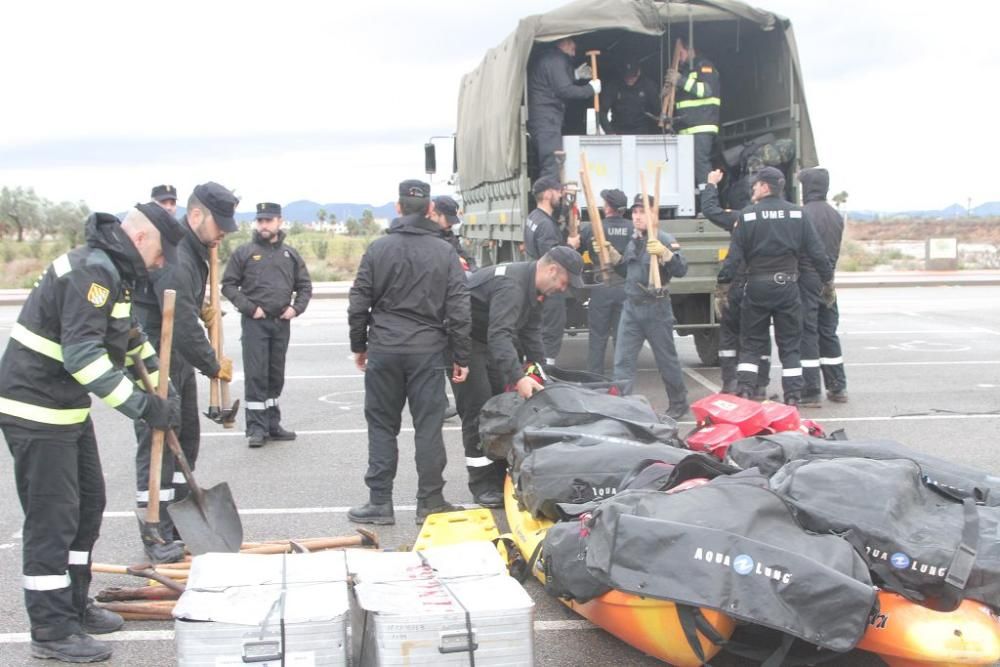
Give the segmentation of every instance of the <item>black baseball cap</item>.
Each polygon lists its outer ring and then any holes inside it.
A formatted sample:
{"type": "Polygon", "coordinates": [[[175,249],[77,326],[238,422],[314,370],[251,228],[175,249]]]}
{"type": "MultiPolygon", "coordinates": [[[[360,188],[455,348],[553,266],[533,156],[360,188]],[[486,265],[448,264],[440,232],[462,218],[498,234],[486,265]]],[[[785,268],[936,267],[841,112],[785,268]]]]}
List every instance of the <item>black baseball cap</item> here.
{"type": "Polygon", "coordinates": [[[194,187],[193,196],[206,206],[212,214],[216,223],[223,232],[230,233],[238,231],[238,226],[235,221],[234,216],[236,206],[240,201],[231,191],[220,184],[211,181],[194,187]]]}
{"type": "Polygon", "coordinates": [[[272,202],[263,202],[256,205],[256,220],[265,219],[280,218],[282,214],[282,209],[280,205],[272,202]]]}
{"type": "Polygon", "coordinates": [[[428,183],[414,179],[403,180],[399,185],[399,198],[407,197],[425,199],[430,198],[430,186],[428,183]]]}
{"type": "Polygon", "coordinates": [[[162,249],[165,261],[170,264],[176,263],[177,254],[177,246],[184,236],[184,230],[180,223],[165,209],[157,203],[153,202],[137,203],[134,207],[145,216],[157,229],[160,233],[162,249]]]}
{"type": "Polygon", "coordinates": [[[644,199],[644,195],[641,193],[635,195],[631,208],[634,209],[638,207],[645,207],[644,199]]]}
{"type": "Polygon", "coordinates": [[[542,177],[535,181],[532,187],[532,194],[536,196],[548,190],[555,190],[562,191],[563,187],[562,183],[558,179],[551,177],[542,177]]]}
{"type": "Polygon", "coordinates": [[[583,288],[584,284],[582,278],[582,274],[584,267],[583,261],[579,253],[573,249],[567,246],[555,246],[546,253],[546,256],[556,262],[564,268],[569,275],[570,285],[575,288],[583,288]]]}
{"type": "Polygon", "coordinates": [[[178,200],[176,186],[165,184],[153,186],[150,196],[152,200],[159,202],[167,200],[178,200]]]}
{"type": "Polygon", "coordinates": [[[784,188],[785,180],[784,175],[778,168],[767,166],[760,169],[753,177],[753,183],[759,182],[763,182],[768,184],[773,194],[778,194],[784,188]]]}
{"type": "Polygon", "coordinates": [[[600,192],[601,198],[611,207],[618,210],[626,208],[628,204],[627,195],[619,189],[605,189],[600,192]]]}
{"type": "Polygon", "coordinates": [[[432,202],[436,211],[443,215],[450,225],[454,225],[461,222],[458,213],[459,207],[457,202],[451,196],[443,195],[434,198],[432,202]]]}

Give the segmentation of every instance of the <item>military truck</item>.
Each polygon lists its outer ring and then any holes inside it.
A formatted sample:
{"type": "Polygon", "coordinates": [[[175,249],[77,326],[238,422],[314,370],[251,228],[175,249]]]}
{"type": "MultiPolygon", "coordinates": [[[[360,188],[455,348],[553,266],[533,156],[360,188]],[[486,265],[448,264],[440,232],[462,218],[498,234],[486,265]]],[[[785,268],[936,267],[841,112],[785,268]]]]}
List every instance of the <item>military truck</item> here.
{"type": "MultiPolygon", "coordinates": [[[[715,162],[733,176],[746,169],[746,155],[767,142],[782,141],[796,150],[777,158],[788,176],[817,162],[794,37],[789,20],[735,0],[578,0],[553,11],[524,18],[506,40],[486,53],[480,65],[461,80],[454,152],[457,186],[465,209],[462,235],[481,265],[523,260],[523,224],[534,203],[529,187],[536,173],[527,130],[526,75],[537,52],[570,35],[576,40],[579,64],[588,50],[599,50],[598,69],[599,78],[620,77],[624,62],[640,62],[644,75],[662,84],[677,37],[687,38],[701,55],[713,61],[721,76],[721,123],[715,162]]],[[[568,105],[563,129],[566,181],[579,181],[580,152],[586,151],[594,191],[617,186],[631,196],[639,191],[639,171],[644,171],[651,192],[655,167],[661,167],[659,211],[660,227],[678,238],[690,266],[687,276],[669,283],[679,335],[693,335],[700,360],[710,366],[718,363],[718,330],[712,302],[716,275],[728,248],[729,234],[697,214],[692,137],[664,132],[644,135],[587,135],[585,103],[568,105]]],[[[585,329],[585,292],[569,300],[568,331],[585,329]]],[[[745,205],[748,194],[746,179],[732,188],[734,207],[745,205]]],[[[583,221],[589,218],[584,196],[577,197],[583,221]]],[[[429,166],[436,160],[432,143],[426,155],[429,166]]],[[[788,178],[790,199],[795,197],[794,178],[788,178]]]]}

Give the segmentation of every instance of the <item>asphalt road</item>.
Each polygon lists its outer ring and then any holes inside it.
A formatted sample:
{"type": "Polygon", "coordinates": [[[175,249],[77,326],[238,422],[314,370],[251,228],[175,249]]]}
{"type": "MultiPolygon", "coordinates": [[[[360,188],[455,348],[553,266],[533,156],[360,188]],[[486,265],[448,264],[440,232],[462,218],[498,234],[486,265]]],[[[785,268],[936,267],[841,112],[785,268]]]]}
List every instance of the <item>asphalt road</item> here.
{"type": "MultiPolygon", "coordinates": [[[[855,288],[841,291],[842,333],[848,367],[850,403],[803,411],[830,429],[845,428],[850,436],[894,438],[915,448],[1000,473],[1000,452],[995,445],[1000,423],[1000,305],[994,287],[855,288]]],[[[347,342],[346,301],[334,299],[315,302],[294,325],[282,404],[286,425],[299,431],[299,439],[250,451],[240,429],[225,431],[205,421],[198,476],[204,486],[227,480],[242,512],[247,540],[350,534],[353,530],[345,515],[347,508],[367,499],[363,478],[367,458],[362,375],[354,369],[347,342]]],[[[94,560],[118,564],[143,560],[132,510],[134,438],[129,422],[97,401],[94,414],[107,481],[108,507],[94,560]]],[[[536,656],[538,665],[614,664],[623,665],[662,665],[588,624],[548,597],[533,581],[527,587],[536,602],[536,656]]],[[[38,664],[28,657],[28,622],[23,608],[20,579],[21,513],[16,497],[10,456],[0,455],[0,665],[38,664]]],[[[126,631],[113,635],[115,654],[110,664],[136,666],[171,664],[173,660],[172,625],[165,622],[128,623],[126,631]]],[[[401,458],[395,496],[397,525],[379,530],[384,547],[408,546],[416,538],[412,430],[405,430],[400,438],[401,458]]],[[[677,341],[692,401],[718,388],[719,369],[701,368],[690,337],[677,341]]],[[[446,422],[445,440],[450,456],[446,494],[452,502],[469,503],[457,420],[446,422]]],[[[666,397],[648,348],[641,355],[638,388],[659,411],[666,408],[666,397]]],[[[567,339],[558,363],[566,367],[584,367],[586,336],[567,339]]],[[[225,318],[226,339],[239,371],[239,321],[232,315],[225,318]]],[[[856,651],[828,665],[880,665],[876,658],[856,651]]],[[[0,334],[4,341],[20,309],[0,306],[0,334]]],[[[126,578],[96,575],[94,589],[115,585],[136,585],[126,578]]],[[[723,656],[712,663],[727,667],[749,663],[723,656]]],[[[774,369],[772,392],[779,389],[780,369],[774,369]]],[[[243,393],[239,375],[233,387],[234,397],[243,393]]],[[[207,400],[207,381],[200,395],[207,400]]]]}

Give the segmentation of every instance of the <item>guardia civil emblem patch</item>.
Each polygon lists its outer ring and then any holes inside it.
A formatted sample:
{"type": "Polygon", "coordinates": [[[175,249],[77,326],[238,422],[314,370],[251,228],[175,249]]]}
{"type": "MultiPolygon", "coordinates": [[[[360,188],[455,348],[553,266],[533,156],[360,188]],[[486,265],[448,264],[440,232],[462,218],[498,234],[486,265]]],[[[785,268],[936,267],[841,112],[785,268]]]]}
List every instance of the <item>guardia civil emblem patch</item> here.
{"type": "Polygon", "coordinates": [[[91,283],[87,296],[88,301],[96,307],[103,307],[107,301],[110,294],[110,290],[96,283],[91,283]]]}

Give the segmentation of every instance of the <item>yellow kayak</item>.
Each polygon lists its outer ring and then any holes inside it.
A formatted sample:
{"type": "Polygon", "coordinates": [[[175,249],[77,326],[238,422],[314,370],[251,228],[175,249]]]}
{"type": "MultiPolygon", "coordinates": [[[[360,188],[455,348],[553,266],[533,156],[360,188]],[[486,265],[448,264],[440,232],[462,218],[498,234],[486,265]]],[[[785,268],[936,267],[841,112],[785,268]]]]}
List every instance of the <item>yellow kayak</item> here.
{"type": "MultiPolygon", "coordinates": [[[[575,612],[638,650],[678,667],[696,667],[704,663],[695,654],[684,635],[674,603],[663,600],[648,598],[613,590],[585,603],[560,600],[575,612]]],[[[519,509],[512,482],[508,475],[505,485],[505,512],[513,538],[523,558],[529,559],[553,522],[546,519],[537,519],[529,513],[519,509]]],[[[734,621],[728,616],[715,610],[701,609],[704,616],[722,637],[728,639],[734,631],[734,621]]],[[[710,659],[721,649],[699,634],[699,640],[706,659],[710,659]]],[[[532,573],[539,581],[544,582],[544,575],[537,561],[532,573]]]]}

